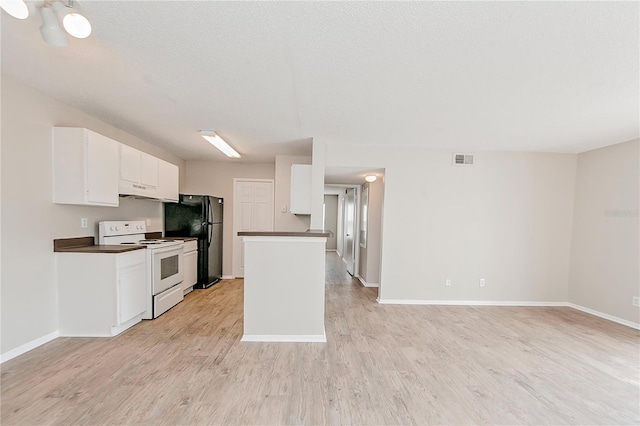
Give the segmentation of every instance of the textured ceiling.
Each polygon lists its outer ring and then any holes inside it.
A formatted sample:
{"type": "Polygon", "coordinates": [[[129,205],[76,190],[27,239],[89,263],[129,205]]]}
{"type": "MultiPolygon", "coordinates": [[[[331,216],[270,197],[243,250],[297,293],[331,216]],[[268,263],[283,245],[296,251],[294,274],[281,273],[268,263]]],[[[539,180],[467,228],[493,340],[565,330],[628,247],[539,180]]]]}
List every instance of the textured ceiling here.
{"type": "Polygon", "coordinates": [[[320,138],[328,143],[421,146],[446,149],[578,152],[637,138],[639,109],[639,2],[293,2],[81,1],[95,32],[86,40],[72,40],[68,48],[47,46],[40,38],[38,16],[21,22],[2,13],[2,72],[186,159],[223,159],[221,155],[198,136],[198,129],[214,129],[242,153],[245,161],[264,161],[280,153],[309,154],[309,138],[320,138]]]}

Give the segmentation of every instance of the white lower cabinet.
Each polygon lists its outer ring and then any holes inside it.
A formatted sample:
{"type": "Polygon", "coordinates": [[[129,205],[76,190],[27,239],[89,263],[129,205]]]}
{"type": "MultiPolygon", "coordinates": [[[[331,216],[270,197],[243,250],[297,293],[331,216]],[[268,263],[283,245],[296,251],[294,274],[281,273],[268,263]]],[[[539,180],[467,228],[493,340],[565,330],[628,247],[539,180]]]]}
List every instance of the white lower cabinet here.
{"type": "Polygon", "coordinates": [[[59,332],[61,336],[91,337],[114,336],[141,321],[149,292],[147,289],[145,249],[122,253],[56,253],[58,289],[59,319],[59,332]]]}
{"type": "Polygon", "coordinates": [[[197,283],[197,267],[198,265],[197,261],[198,255],[197,244],[197,240],[195,241],[186,241],[184,247],[184,276],[182,284],[182,288],[185,295],[193,290],[193,286],[197,283]]]}

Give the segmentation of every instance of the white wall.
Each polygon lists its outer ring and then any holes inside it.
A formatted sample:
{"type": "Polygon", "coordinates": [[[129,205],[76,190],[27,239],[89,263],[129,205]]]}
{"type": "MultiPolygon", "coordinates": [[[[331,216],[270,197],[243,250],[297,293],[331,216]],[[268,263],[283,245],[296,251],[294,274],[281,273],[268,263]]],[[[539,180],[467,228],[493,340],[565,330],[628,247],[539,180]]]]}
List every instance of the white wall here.
{"type": "Polygon", "coordinates": [[[184,169],[182,160],[149,144],[23,84],[3,74],[1,99],[2,147],[1,170],[1,232],[2,236],[1,307],[1,333],[0,350],[2,354],[57,331],[58,324],[57,293],[53,239],[84,236],[97,236],[97,221],[104,220],[152,219],[151,230],[162,231],[162,204],[153,201],[121,199],[119,208],[60,205],[52,203],[52,172],[51,135],[53,126],[85,127],[173,163],[184,169]],[[89,228],[80,228],[81,217],[88,218],[89,228]]]}
{"type": "Polygon", "coordinates": [[[418,148],[397,148],[393,150],[375,146],[343,146],[326,144],[325,167],[367,166],[385,168],[382,250],[382,264],[380,298],[386,300],[430,301],[437,300],[514,301],[543,302],[568,300],[569,259],[577,155],[532,153],[480,152],[475,155],[476,164],[470,167],[452,166],[452,153],[418,148]],[[486,287],[479,288],[479,278],[486,278],[486,287]],[[452,279],[452,287],[444,287],[446,277],[452,279]]]}
{"type": "Polygon", "coordinates": [[[338,195],[330,195],[324,194],[324,225],[323,230],[330,231],[334,234],[327,238],[326,247],[327,250],[335,250],[337,246],[337,233],[338,229],[337,225],[338,219],[338,195]]]}
{"type": "Polygon", "coordinates": [[[311,164],[311,157],[305,156],[276,156],[275,163],[274,208],[274,230],[279,231],[306,231],[310,226],[310,215],[297,215],[290,213],[290,200],[291,164],[311,164]]]}
{"type": "Polygon", "coordinates": [[[569,302],[632,322],[640,323],[640,308],[632,306],[632,296],[640,296],[639,202],[640,194],[640,139],[583,153],[578,155],[569,295],[569,302]]]}
{"type": "Polygon", "coordinates": [[[183,193],[210,195],[224,198],[224,216],[223,235],[223,276],[233,276],[233,183],[234,178],[275,179],[275,163],[248,163],[228,162],[194,161],[186,161],[186,180],[183,193]]]}

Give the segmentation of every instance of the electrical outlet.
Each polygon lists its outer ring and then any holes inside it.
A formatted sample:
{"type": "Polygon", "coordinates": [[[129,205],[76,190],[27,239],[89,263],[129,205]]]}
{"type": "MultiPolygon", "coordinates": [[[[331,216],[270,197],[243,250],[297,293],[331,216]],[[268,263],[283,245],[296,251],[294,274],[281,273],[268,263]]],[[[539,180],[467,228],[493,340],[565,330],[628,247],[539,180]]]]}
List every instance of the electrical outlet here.
{"type": "Polygon", "coordinates": [[[638,307],[640,307],[640,297],[638,296],[634,296],[632,299],[632,305],[638,307]]]}
{"type": "Polygon", "coordinates": [[[88,219],[86,218],[81,218],[81,228],[87,228],[88,226],[88,219]]]}
{"type": "Polygon", "coordinates": [[[451,279],[446,279],[445,282],[445,286],[451,286],[451,279]]]}
{"type": "Polygon", "coordinates": [[[281,213],[287,213],[287,205],[283,205],[281,208],[281,213]]]}
{"type": "Polygon", "coordinates": [[[479,286],[481,287],[485,287],[485,284],[486,282],[484,278],[481,278],[479,282],[479,286]]]}
{"type": "Polygon", "coordinates": [[[151,226],[151,219],[146,219],[146,226],[151,226]]]}

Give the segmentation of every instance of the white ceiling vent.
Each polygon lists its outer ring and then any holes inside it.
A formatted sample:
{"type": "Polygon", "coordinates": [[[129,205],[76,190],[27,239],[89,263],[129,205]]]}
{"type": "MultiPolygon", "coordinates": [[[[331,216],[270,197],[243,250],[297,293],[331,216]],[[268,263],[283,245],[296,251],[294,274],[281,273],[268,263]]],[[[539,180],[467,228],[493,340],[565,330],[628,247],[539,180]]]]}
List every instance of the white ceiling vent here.
{"type": "Polygon", "coordinates": [[[453,165],[473,165],[474,163],[474,155],[472,154],[468,154],[454,153],[453,156],[453,165]]]}

